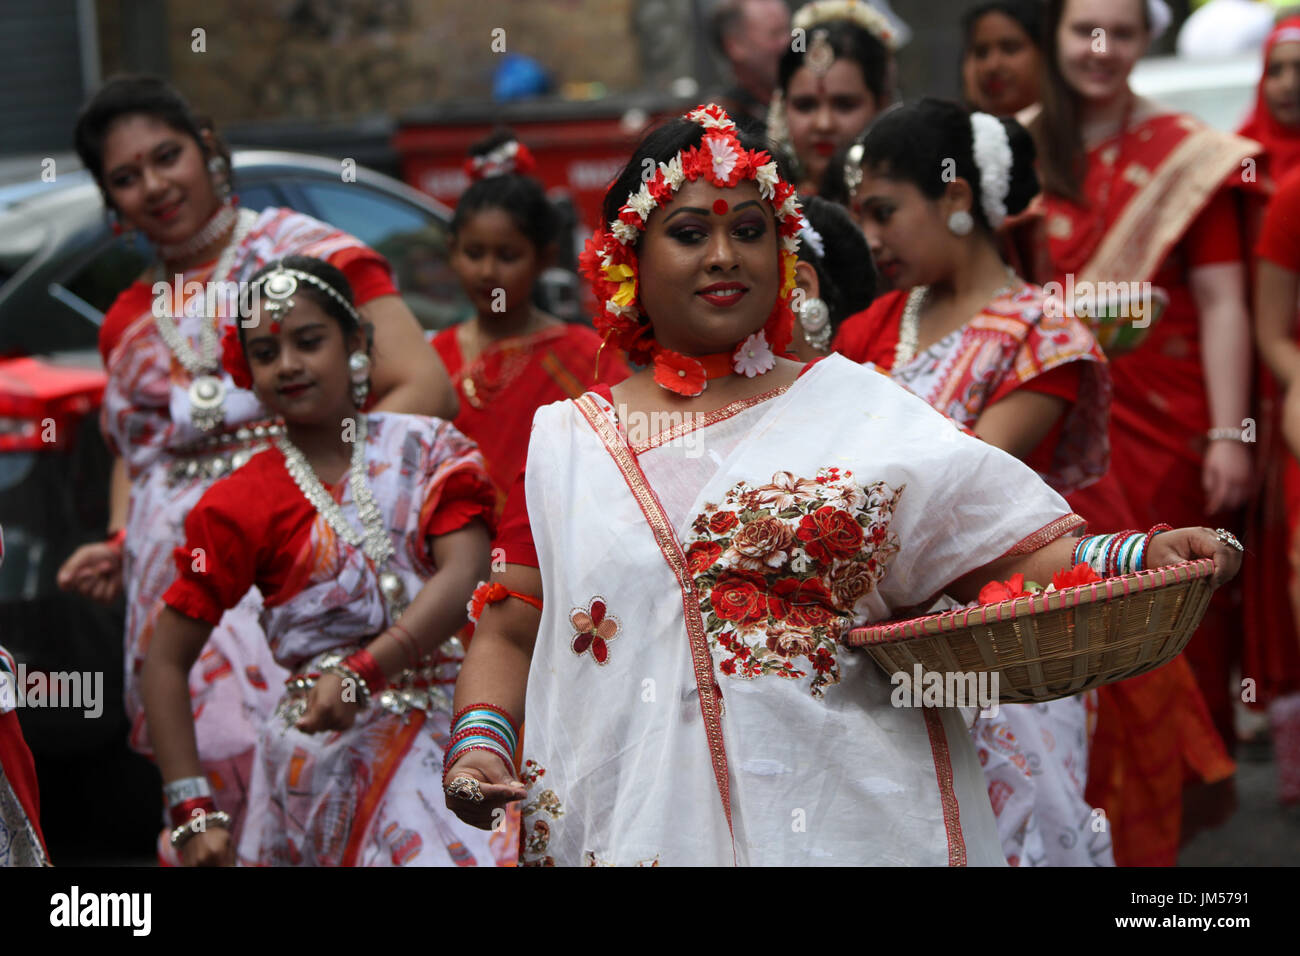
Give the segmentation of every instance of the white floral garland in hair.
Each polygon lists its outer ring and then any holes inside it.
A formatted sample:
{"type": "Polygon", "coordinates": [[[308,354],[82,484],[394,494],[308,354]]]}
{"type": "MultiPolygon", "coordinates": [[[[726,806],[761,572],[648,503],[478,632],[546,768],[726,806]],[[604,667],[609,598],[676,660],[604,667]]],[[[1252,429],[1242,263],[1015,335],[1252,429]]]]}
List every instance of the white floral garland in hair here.
{"type": "Polygon", "coordinates": [[[980,174],[981,204],[990,228],[997,229],[1007,217],[1006,200],[1010,191],[1012,170],[1014,158],[1007,131],[1002,121],[988,113],[976,112],[971,114],[970,121],[972,132],[974,160],[980,174]]]}
{"type": "Polygon", "coordinates": [[[792,19],[792,28],[807,31],[824,23],[835,20],[849,20],[875,36],[890,50],[898,50],[899,38],[890,21],[881,13],[864,0],[815,0],[796,11],[792,19]]]}
{"type": "Polygon", "coordinates": [[[811,249],[816,254],[819,259],[825,260],[825,249],[824,240],[820,233],[812,226],[805,215],[804,224],[799,231],[799,236],[811,249]]]}

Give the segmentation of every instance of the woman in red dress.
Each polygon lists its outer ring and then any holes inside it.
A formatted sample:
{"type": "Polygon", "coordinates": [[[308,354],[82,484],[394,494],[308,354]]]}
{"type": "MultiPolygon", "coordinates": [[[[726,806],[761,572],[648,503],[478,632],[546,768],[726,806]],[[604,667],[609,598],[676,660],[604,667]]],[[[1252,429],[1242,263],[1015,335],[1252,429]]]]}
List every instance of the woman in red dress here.
{"type": "MultiPolygon", "coordinates": [[[[1097,336],[1109,353],[1115,390],[1110,429],[1111,470],[1106,479],[1072,496],[1073,507],[1094,524],[1140,527],[1162,519],[1177,524],[1221,523],[1245,502],[1250,487],[1251,459],[1242,437],[1249,406],[1250,340],[1237,190],[1258,147],[1132,94],[1128,74],[1154,38],[1151,11],[1143,0],[1051,0],[1047,10],[1047,73],[1042,111],[1029,125],[1037,140],[1044,188],[1041,274],[1077,313],[1107,317],[1097,336]]],[[[1192,774],[1211,783],[1228,777],[1233,769],[1222,748],[1233,739],[1230,675],[1235,624],[1228,592],[1220,594],[1186,652],[1218,731],[1183,732],[1169,722],[1187,693],[1169,686],[1133,697],[1127,714],[1109,720],[1103,705],[1090,780],[1090,796],[1108,811],[1115,827],[1117,863],[1174,863],[1180,830],[1179,793],[1185,761],[1192,774]],[[1108,740],[1108,727],[1127,736],[1108,740]]],[[[1118,694],[1142,686],[1124,683],[1118,694]]]]}
{"type": "MultiPolygon", "coordinates": [[[[33,759],[23,737],[15,709],[17,705],[17,670],[13,657],[0,645],[0,867],[13,866],[48,865],[49,861],[39,823],[39,792],[33,759]]],[[[4,554],[3,532],[0,528],[0,564],[4,554]]]]}
{"type": "Polygon", "coordinates": [[[443,331],[432,340],[460,396],[460,411],[453,424],[480,445],[495,484],[503,497],[524,464],[534,411],[543,405],[578,396],[596,383],[617,384],[630,373],[621,353],[612,347],[603,349],[600,337],[587,326],[565,323],[533,305],[534,284],[553,259],[559,226],[557,218],[538,181],[527,175],[534,166],[530,152],[504,131],[473,147],[467,167],[476,180],[460,199],[452,224],[453,245],[451,263],[477,312],[472,319],[443,331]]]}
{"type": "MultiPolygon", "coordinates": [[[[1288,754],[1285,741],[1297,739],[1300,707],[1281,700],[1300,691],[1300,633],[1295,612],[1296,591],[1293,542],[1300,499],[1295,488],[1295,459],[1282,434],[1283,397],[1291,393],[1291,356],[1295,356],[1296,272],[1300,267],[1295,257],[1297,183],[1289,183],[1282,199],[1280,183],[1289,182],[1300,161],[1300,16],[1279,22],[1264,46],[1263,66],[1254,113],[1238,132],[1262,144],[1255,201],[1250,204],[1249,239],[1262,240],[1253,262],[1258,351],[1256,400],[1259,484],[1248,513],[1245,540],[1254,558],[1240,582],[1244,593],[1242,674],[1257,680],[1254,708],[1267,709],[1273,720],[1274,749],[1284,803],[1300,799],[1300,754],[1288,754]],[[1261,236],[1270,196],[1279,197],[1268,213],[1268,240],[1261,236]]],[[[1243,740],[1255,736],[1249,730],[1241,733],[1243,740]]],[[[1262,730],[1263,719],[1251,730],[1262,730]]]]}

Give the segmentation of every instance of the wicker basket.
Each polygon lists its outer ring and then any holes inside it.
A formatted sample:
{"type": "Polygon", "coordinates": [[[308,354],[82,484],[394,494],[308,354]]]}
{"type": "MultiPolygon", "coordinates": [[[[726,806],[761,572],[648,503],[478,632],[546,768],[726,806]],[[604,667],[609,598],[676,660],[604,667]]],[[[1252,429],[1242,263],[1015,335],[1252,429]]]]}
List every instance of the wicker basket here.
{"type": "Polygon", "coordinates": [[[918,663],[924,672],[967,673],[997,672],[1000,703],[1049,701],[1137,675],[1165,664],[1183,650],[1204,614],[1211,595],[1212,559],[1199,560],[1126,575],[1046,594],[854,629],[843,640],[843,644],[864,648],[889,675],[902,671],[910,680],[918,663]]]}

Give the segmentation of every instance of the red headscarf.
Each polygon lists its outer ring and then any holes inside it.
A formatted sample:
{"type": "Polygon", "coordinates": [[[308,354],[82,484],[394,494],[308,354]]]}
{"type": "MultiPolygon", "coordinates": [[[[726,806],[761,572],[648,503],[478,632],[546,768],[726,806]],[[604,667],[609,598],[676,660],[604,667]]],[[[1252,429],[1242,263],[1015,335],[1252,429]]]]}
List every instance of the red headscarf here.
{"type": "Polygon", "coordinates": [[[1270,112],[1265,100],[1263,87],[1270,57],[1274,48],[1279,42],[1300,42],[1300,15],[1282,20],[1269,35],[1263,49],[1263,64],[1254,112],[1239,131],[1240,135],[1258,141],[1264,146],[1270,175],[1275,183],[1300,163],[1300,128],[1283,125],[1270,112]]]}

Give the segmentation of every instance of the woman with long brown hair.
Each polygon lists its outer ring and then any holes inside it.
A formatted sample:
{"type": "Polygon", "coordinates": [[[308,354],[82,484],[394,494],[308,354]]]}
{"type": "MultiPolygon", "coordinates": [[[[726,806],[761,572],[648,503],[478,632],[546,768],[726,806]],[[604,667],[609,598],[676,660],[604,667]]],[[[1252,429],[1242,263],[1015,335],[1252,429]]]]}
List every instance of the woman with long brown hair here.
{"type": "MultiPolygon", "coordinates": [[[[1070,497],[1076,510],[1094,523],[1138,527],[1158,513],[1175,523],[1203,525],[1242,506],[1250,489],[1251,461],[1242,434],[1248,411],[1251,352],[1238,202],[1235,193],[1257,145],[1213,129],[1132,93],[1127,79],[1167,12],[1157,0],[1053,0],[1047,5],[1043,109],[1030,125],[1038,144],[1044,194],[1045,257],[1039,278],[1065,297],[1067,305],[1092,318],[1110,357],[1115,391],[1110,427],[1111,467],[1106,479],[1070,497]]],[[[1116,863],[1173,864],[1177,855],[1184,765],[1210,783],[1230,776],[1233,768],[1222,743],[1233,735],[1229,687],[1231,608],[1220,596],[1186,651],[1214,721],[1209,725],[1175,664],[1103,696],[1090,777],[1089,798],[1106,809],[1113,824],[1116,863]]]]}

